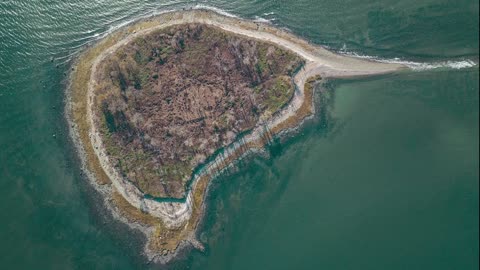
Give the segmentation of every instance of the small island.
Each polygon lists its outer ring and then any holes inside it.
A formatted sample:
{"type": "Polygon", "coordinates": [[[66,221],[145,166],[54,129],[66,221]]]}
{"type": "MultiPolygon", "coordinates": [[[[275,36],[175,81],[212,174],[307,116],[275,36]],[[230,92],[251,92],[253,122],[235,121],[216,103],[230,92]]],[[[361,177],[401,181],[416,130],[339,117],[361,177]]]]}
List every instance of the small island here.
{"type": "Polygon", "coordinates": [[[72,127],[71,132],[89,179],[104,198],[106,207],[110,209],[114,216],[147,235],[146,255],[151,260],[165,263],[172,259],[183,247],[192,246],[199,249],[204,249],[196,237],[198,225],[205,211],[204,199],[211,179],[238,159],[262,149],[274,138],[296,128],[315,112],[313,97],[315,87],[322,79],[382,74],[405,69],[403,65],[374,62],[336,54],[302,40],[290,33],[267,24],[222,15],[204,9],[171,12],[140,20],[114,32],[87,49],[80,55],[71,74],[67,110],[72,127]]]}

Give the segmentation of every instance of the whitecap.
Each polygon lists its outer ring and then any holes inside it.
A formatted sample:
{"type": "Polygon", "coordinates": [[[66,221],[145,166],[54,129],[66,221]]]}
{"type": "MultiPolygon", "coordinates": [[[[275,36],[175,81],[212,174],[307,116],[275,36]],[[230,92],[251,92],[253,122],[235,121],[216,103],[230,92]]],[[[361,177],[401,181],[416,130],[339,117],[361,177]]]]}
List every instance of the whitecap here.
{"type": "Polygon", "coordinates": [[[468,59],[460,60],[456,61],[450,60],[435,62],[419,62],[406,60],[400,59],[402,58],[385,59],[375,56],[361,55],[354,52],[350,52],[346,51],[345,46],[340,50],[341,54],[363,59],[367,59],[378,62],[387,63],[399,64],[404,65],[408,67],[413,70],[428,70],[444,68],[457,69],[470,68],[474,67],[478,65],[475,61],[468,59]]]}

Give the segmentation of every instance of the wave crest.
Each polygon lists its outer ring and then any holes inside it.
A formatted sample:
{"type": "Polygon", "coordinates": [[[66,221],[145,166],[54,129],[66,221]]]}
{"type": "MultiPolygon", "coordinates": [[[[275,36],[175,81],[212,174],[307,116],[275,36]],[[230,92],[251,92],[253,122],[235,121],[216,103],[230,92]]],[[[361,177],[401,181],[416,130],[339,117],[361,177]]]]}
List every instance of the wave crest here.
{"type": "Polygon", "coordinates": [[[399,64],[404,65],[408,67],[413,70],[419,70],[417,71],[447,68],[448,69],[457,69],[470,68],[474,67],[479,64],[474,61],[469,59],[461,60],[456,61],[450,60],[435,62],[419,62],[404,60],[397,58],[389,59],[385,59],[375,56],[361,55],[354,52],[350,52],[346,51],[344,46],[339,53],[349,56],[363,59],[367,59],[378,62],[387,63],[399,64]]]}

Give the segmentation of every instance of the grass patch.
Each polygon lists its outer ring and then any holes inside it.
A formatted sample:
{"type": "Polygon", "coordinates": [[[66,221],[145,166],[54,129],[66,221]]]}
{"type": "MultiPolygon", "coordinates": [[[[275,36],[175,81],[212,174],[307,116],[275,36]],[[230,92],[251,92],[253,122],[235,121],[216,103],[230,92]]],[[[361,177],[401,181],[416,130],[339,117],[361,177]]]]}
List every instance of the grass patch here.
{"type": "Polygon", "coordinates": [[[293,95],[293,91],[294,87],[289,77],[285,76],[277,77],[274,82],[270,85],[266,91],[264,103],[267,109],[270,113],[274,113],[281,109],[291,99],[293,95]]]}

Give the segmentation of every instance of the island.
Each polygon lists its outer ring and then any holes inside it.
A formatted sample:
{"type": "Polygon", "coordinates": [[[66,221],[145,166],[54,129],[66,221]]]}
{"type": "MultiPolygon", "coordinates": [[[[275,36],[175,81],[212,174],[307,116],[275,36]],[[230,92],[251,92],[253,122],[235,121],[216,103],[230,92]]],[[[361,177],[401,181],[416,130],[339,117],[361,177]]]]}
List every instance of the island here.
{"type": "Polygon", "coordinates": [[[325,79],[382,74],[398,71],[407,68],[400,64],[382,63],[336,54],[299,38],[288,31],[267,24],[219,14],[212,11],[199,9],[169,12],[143,19],[116,30],[83,51],[72,69],[67,100],[67,115],[71,125],[71,133],[88,178],[104,199],[105,205],[116,217],[130,226],[145,233],[148,240],[143,253],[151,260],[164,263],[174,258],[179,251],[188,246],[203,249],[203,245],[196,237],[200,221],[207,210],[204,201],[211,180],[239,159],[262,150],[271,140],[296,128],[315,113],[314,92],[316,85],[325,79]]]}

